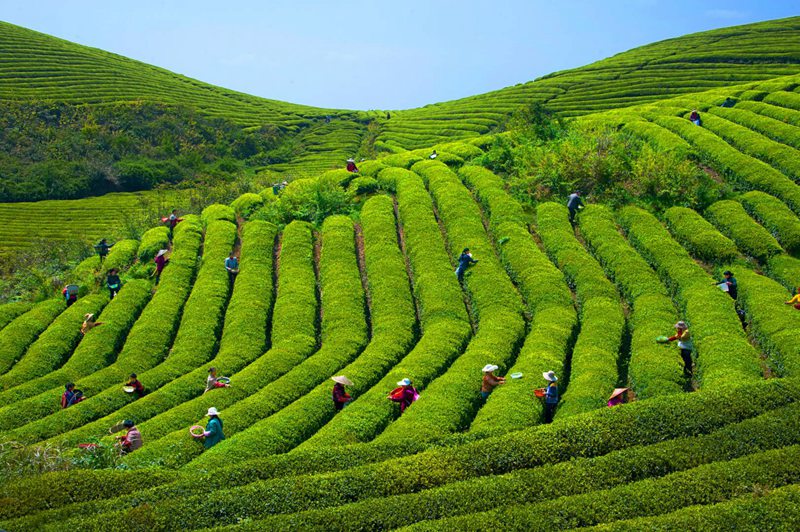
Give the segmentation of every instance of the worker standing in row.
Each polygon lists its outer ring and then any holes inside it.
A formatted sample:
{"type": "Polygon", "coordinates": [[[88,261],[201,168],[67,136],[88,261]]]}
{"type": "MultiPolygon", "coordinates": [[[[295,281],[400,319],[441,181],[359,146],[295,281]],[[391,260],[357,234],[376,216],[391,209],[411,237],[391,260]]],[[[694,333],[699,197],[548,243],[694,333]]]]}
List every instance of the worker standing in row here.
{"type": "Polygon", "coordinates": [[[576,191],[568,197],[567,207],[569,212],[569,220],[571,224],[575,225],[575,218],[579,209],[583,208],[584,204],[581,198],[581,191],[576,191]]]}

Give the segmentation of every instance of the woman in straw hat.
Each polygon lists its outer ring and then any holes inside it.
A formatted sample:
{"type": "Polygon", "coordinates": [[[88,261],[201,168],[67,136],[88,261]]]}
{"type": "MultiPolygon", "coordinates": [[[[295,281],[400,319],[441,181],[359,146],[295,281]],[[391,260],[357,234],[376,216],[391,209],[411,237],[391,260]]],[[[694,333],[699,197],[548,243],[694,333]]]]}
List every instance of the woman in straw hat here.
{"type": "Polygon", "coordinates": [[[493,373],[498,369],[498,366],[493,364],[487,364],[483,369],[483,377],[481,389],[481,395],[483,400],[485,401],[496,386],[505,383],[507,379],[497,376],[493,373]]]}
{"type": "Polygon", "coordinates": [[[342,410],[352,399],[350,395],[346,393],[345,386],[351,386],[354,384],[345,376],[335,376],[331,378],[335,383],[333,388],[332,395],[335,410],[338,411],[342,410]]]}
{"type": "Polygon", "coordinates": [[[551,423],[559,400],[559,392],[557,383],[558,379],[553,370],[551,370],[543,373],[543,377],[548,383],[545,389],[545,423],[551,423]]]}
{"type": "Polygon", "coordinates": [[[205,438],[203,444],[205,449],[209,449],[221,441],[225,439],[222,429],[223,429],[223,425],[216,407],[210,407],[208,410],[207,415],[210,419],[203,433],[202,434],[194,435],[195,438],[205,438]]]}
{"type": "Polygon", "coordinates": [[[684,377],[691,377],[693,373],[693,363],[692,356],[693,342],[687,325],[685,321],[680,321],[675,324],[676,334],[667,339],[671,342],[677,340],[680,353],[684,363],[684,377]]]}
{"type": "Polygon", "coordinates": [[[104,324],[101,322],[97,322],[95,317],[93,313],[88,313],[83,317],[85,318],[80,330],[81,334],[84,335],[94,328],[104,324]]]}
{"type": "Polygon", "coordinates": [[[412,382],[409,378],[405,378],[397,383],[398,387],[389,394],[387,398],[400,404],[401,415],[407,407],[408,407],[419,398],[419,392],[413,387],[412,382]]]}
{"type": "Polygon", "coordinates": [[[346,167],[347,171],[351,172],[356,173],[359,171],[357,167],[353,158],[349,158],[348,160],[347,158],[347,165],[346,167]]]}
{"type": "Polygon", "coordinates": [[[156,280],[157,285],[160,281],[160,277],[166,265],[169,261],[167,257],[168,249],[160,249],[154,258],[154,262],[156,266],[154,273],[156,280]]]}
{"type": "Polygon", "coordinates": [[[607,405],[609,407],[613,407],[623,403],[627,402],[627,396],[628,388],[615,388],[615,389],[609,399],[607,405]]]}

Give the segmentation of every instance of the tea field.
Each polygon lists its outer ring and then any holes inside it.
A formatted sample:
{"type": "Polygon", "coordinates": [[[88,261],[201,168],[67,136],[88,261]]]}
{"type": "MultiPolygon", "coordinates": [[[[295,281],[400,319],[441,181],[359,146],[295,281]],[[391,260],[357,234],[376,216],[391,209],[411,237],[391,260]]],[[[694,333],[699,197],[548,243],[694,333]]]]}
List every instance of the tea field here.
{"type": "MultiPolygon", "coordinates": [[[[588,528],[598,530],[796,530],[800,523],[800,314],[788,301],[800,283],[800,243],[798,22],[796,18],[710,32],[644,47],[593,65],[489,95],[394,114],[374,138],[395,152],[360,164],[360,174],[326,170],[310,158],[297,163],[315,177],[293,181],[283,193],[289,198],[315,183],[333,183],[360,197],[360,212],[276,225],[256,215],[264,199],[247,194],[230,205],[213,205],[177,224],[171,243],[162,227],[116,245],[104,263],[88,258],[73,274],[83,294],[70,308],[59,299],[0,306],[0,457],[8,477],[0,480],[0,530],[160,530],[225,528],[291,530],[540,530],[588,528]],[[733,192],[701,212],[676,205],[657,215],[632,204],[618,208],[589,202],[572,225],[563,201],[521,205],[500,176],[475,162],[497,137],[479,136],[539,90],[556,108],[582,122],[629,132],[659,150],[699,162],[733,192]],[[213,406],[220,412],[226,438],[208,450],[188,433],[213,406]],[[108,429],[125,418],[136,422],[144,447],[118,458],[108,429]],[[685,320],[693,336],[694,373],[686,376],[677,345],[655,342],[685,320]],[[560,401],[552,423],[545,423],[544,403],[534,395],[550,369],[558,375],[560,401]],[[412,380],[420,397],[403,412],[386,397],[404,377],[412,380]],[[481,367],[494,363],[509,380],[481,399],[481,367]],[[352,401],[338,412],[330,398],[336,374],[349,377],[352,401]],[[112,301],[97,284],[111,266],[122,268],[123,287],[112,301]],[[150,276],[154,251],[168,246],[172,255],[157,285],[150,276]],[[87,399],[62,410],[60,400],[66,382],[74,382],[87,399]],[[736,301],[716,286],[726,269],[739,280],[736,301]],[[618,387],[629,387],[635,400],[608,409],[609,394],[618,387]],[[478,260],[461,279],[453,273],[466,246],[478,260]],[[204,391],[211,366],[230,379],[231,386],[204,391]],[[240,256],[240,272],[231,282],[223,262],[233,248],[240,256]],[[133,371],[147,390],[142,398],[121,389],[133,371]],[[84,314],[94,312],[103,325],[80,335],[84,314]],[[702,127],[687,120],[693,107],[702,113],[702,127]]],[[[336,152],[335,130],[357,144],[362,126],[338,127],[336,118],[300,133],[316,139],[321,153],[336,152]]],[[[49,203],[2,205],[0,211],[30,208],[30,220],[41,220],[49,203]]],[[[69,214],[52,214],[55,235],[69,214]]]]}

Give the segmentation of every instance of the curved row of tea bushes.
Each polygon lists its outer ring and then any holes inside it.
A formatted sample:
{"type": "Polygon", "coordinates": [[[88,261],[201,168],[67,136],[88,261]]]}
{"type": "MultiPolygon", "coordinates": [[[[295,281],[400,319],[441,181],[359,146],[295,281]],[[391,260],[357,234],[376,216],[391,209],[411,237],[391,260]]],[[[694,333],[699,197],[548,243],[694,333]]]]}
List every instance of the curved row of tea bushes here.
{"type": "MultiPolygon", "coordinates": [[[[202,263],[190,295],[184,307],[180,325],[169,353],[165,360],[147,371],[133,370],[151,394],[155,394],[159,388],[207,362],[213,355],[218,345],[218,337],[230,291],[230,284],[223,262],[235,244],[237,232],[236,225],[223,221],[213,221],[206,230],[202,263]]],[[[113,385],[82,402],[60,413],[58,421],[51,419],[51,424],[55,426],[49,436],[55,442],[66,444],[76,444],[90,437],[106,434],[109,427],[119,421],[120,417],[138,419],[145,417],[135,402],[138,396],[122,392],[118,385],[113,385]]],[[[171,405],[169,401],[158,406],[163,409],[171,405]]]]}
{"type": "Polygon", "coordinates": [[[169,248],[169,229],[165,226],[160,226],[149,229],[142,235],[137,254],[139,261],[143,263],[153,260],[159,250],[169,248]]]}
{"type": "Polygon", "coordinates": [[[470,432],[493,434],[522,428],[539,423],[543,413],[543,402],[533,399],[533,390],[541,385],[538,375],[544,371],[552,370],[563,376],[568,351],[578,321],[571,294],[562,274],[539,248],[528,230],[526,219],[520,204],[505,191],[502,180],[490,171],[478,166],[466,166],[459,171],[459,175],[472,190],[489,216],[489,227],[506,270],[522,294],[533,317],[530,330],[514,363],[507,373],[522,373],[524,381],[510,381],[494,390],[470,426],[470,432]]]}
{"type": "Polygon", "coordinates": [[[684,381],[673,351],[655,342],[655,338],[671,328],[677,320],[675,308],[661,280],[648,264],[631,246],[619,232],[613,213],[606,207],[599,205],[588,205],[580,215],[580,228],[588,246],[620,289],[633,310],[630,320],[631,338],[631,353],[628,368],[629,381],[639,400],[656,395],[682,392],[684,381]]]}
{"type": "Polygon", "coordinates": [[[615,521],[586,529],[596,532],[608,532],[638,530],[792,530],[800,530],[800,512],[796,511],[800,503],[800,484],[791,484],[765,492],[748,493],[725,502],[685,507],[670,513],[615,521]]]}
{"type": "Polygon", "coordinates": [[[511,530],[551,530],[555,527],[563,529],[588,526],[609,521],[666,513],[687,506],[712,503],[749,493],[753,494],[794,483],[800,482],[800,444],[750,455],[725,462],[710,463],[687,471],[677,472],[658,479],[647,479],[605,490],[526,505],[502,507],[488,512],[470,514],[456,518],[426,522],[409,528],[409,530],[484,530],[483,525],[487,522],[501,522],[511,530]]]}
{"type": "Polygon", "coordinates": [[[672,132],[654,123],[643,120],[631,120],[625,122],[622,129],[629,132],[638,137],[642,138],[660,151],[671,152],[679,156],[686,158],[692,158],[696,157],[695,151],[689,143],[679,136],[672,132]]]}
{"type": "Polygon", "coordinates": [[[785,254],[772,256],[767,263],[767,269],[771,278],[779,282],[793,293],[797,293],[797,290],[800,285],[800,259],[795,258],[785,254]]]}
{"type": "Polygon", "coordinates": [[[792,208],[795,213],[800,212],[800,187],[789,178],[765,163],[738,151],[723,140],[704,128],[696,126],[684,118],[669,116],[656,116],[652,121],[676,133],[685,139],[698,149],[703,156],[713,162],[717,170],[734,179],[742,188],[760,190],[779,198],[792,208]]]}
{"type": "Polygon", "coordinates": [[[676,206],[670,208],[665,212],[664,217],[667,226],[676,240],[694,256],[701,260],[713,263],[721,263],[733,261],[739,257],[739,252],[734,242],[719,232],[714,226],[695,211],[689,208],[676,206]]]}
{"type": "Polygon", "coordinates": [[[786,251],[793,254],[800,252],[800,219],[780,200],[763,192],[751,191],[737,198],[747,212],[772,234],[786,251]]]}
{"type": "Polygon", "coordinates": [[[420,441],[434,440],[468,426],[480,406],[481,368],[490,362],[506,369],[510,366],[525,332],[525,325],[520,297],[496,256],[483,224],[479,207],[456,175],[442,163],[433,160],[415,164],[414,169],[426,182],[446,232],[451,256],[456,257],[468,246],[479,261],[465,272],[463,283],[471,299],[472,309],[477,321],[477,331],[463,353],[452,364],[445,373],[433,381],[422,393],[421,398],[377,438],[376,442],[399,442],[405,439],[420,441]]]}
{"type": "Polygon", "coordinates": [[[733,299],[713,285],[714,281],[669,234],[653,215],[636,207],[624,207],[619,214],[620,225],[626,230],[629,240],[645,259],[652,265],[672,290],[687,322],[695,344],[701,386],[715,388],[762,379],[762,373],[759,361],[759,355],[747,340],[735,311],[733,299]]]}
{"type": "Polygon", "coordinates": [[[786,289],[777,282],[738,265],[734,271],[738,282],[738,302],[746,313],[750,326],[750,332],[758,341],[760,346],[770,357],[771,361],[777,363],[778,373],[784,375],[800,375],[800,346],[796,340],[800,332],[800,312],[788,305],[783,304],[791,298],[786,289]]]}
{"type": "Polygon", "coordinates": [[[80,299],[61,313],[27,350],[25,353],[9,371],[0,376],[0,390],[6,390],[30,380],[48,373],[63,365],[78,344],[82,337],[80,330],[86,313],[91,313],[97,315],[109,301],[107,294],[93,294],[80,299]]]}
{"type": "MultiPolygon", "coordinates": [[[[114,363],[77,381],[75,386],[89,397],[125,380],[131,372],[137,372],[154,366],[166,356],[177,329],[184,304],[190,293],[195,274],[202,243],[202,234],[197,217],[188,217],[175,230],[173,252],[170,264],[164,271],[158,290],[146,307],[130,332],[123,347],[114,363]]],[[[14,417],[8,421],[17,427],[27,423],[29,427],[17,429],[14,437],[35,440],[42,439],[34,434],[38,432],[52,436],[50,418],[61,414],[59,397],[63,390],[62,385],[13,405],[20,409],[14,417]]],[[[0,415],[1,423],[6,423],[4,415],[0,415]]],[[[85,401],[71,408],[87,403],[85,401]]]]}
{"type": "MultiPolygon", "coordinates": [[[[281,235],[275,304],[272,314],[271,347],[267,352],[234,373],[229,373],[227,366],[219,366],[219,375],[229,374],[232,384],[230,388],[214,390],[188,401],[139,425],[140,431],[149,438],[148,445],[124,458],[127,464],[134,467],[158,464],[177,468],[202,452],[202,446],[187,435],[187,427],[205,420],[203,416],[209,407],[214,406],[225,416],[228,408],[246,399],[293,368],[317,349],[316,322],[318,316],[317,279],[314,267],[314,237],[310,224],[298,220],[287,225],[281,235]]],[[[253,272],[247,275],[248,280],[264,273],[264,281],[272,281],[264,269],[265,255],[253,272]]],[[[242,250],[243,255],[242,268],[246,259],[244,252],[248,244],[246,235],[242,250]]],[[[230,338],[230,350],[236,349],[235,336],[230,338]]]]}
{"type": "Polygon", "coordinates": [[[487,511],[510,504],[520,505],[614,488],[619,485],[688,470],[717,461],[723,461],[799,443],[800,435],[794,431],[800,427],[800,421],[793,419],[786,426],[786,420],[800,413],[800,408],[793,404],[741,422],[729,424],[709,434],[677,438],[647,446],[628,448],[592,458],[580,458],[570,461],[528,469],[519,469],[503,475],[479,477],[409,494],[367,499],[353,504],[286,515],[278,515],[246,525],[245,528],[310,530],[323,527],[329,530],[345,530],[354,522],[365,529],[378,530],[394,529],[419,522],[487,511]]]}
{"type": "Polygon", "coordinates": [[[258,392],[227,409],[221,416],[225,421],[226,439],[192,461],[186,466],[195,469],[222,467],[259,455],[261,442],[260,421],[280,411],[291,403],[305,396],[319,384],[324,382],[359,355],[368,341],[364,290],[362,285],[356,257],[354,225],[350,218],[343,216],[330,216],[323,223],[319,265],[320,289],[323,306],[320,350],[290,371],[258,392]]]}
{"type": "MultiPolygon", "coordinates": [[[[361,211],[361,224],[363,232],[365,266],[369,289],[372,331],[370,343],[354,362],[338,371],[349,378],[355,384],[347,390],[356,401],[361,400],[361,396],[401,359],[413,346],[416,316],[403,256],[398,244],[393,201],[388,196],[377,196],[367,201],[361,211]]],[[[259,422],[233,438],[237,445],[247,447],[247,453],[237,452],[237,458],[259,457],[288,451],[307,439],[337,414],[331,398],[333,383],[324,381],[310,392],[279,412],[259,422]]],[[[379,396],[384,407],[392,408],[385,396],[394,386],[378,390],[372,397],[379,396]]],[[[354,402],[346,408],[354,408],[354,402]]]]}
{"type": "MultiPolygon", "coordinates": [[[[295,476],[252,482],[252,476],[242,477],[240,471],[228,475],[224,469],[211,475],[197,475],[182,483],[178,498],[175,486],[166,485],[128,496],[43,513],[0,525],[15,529],[39,526],[44,522],[76,515],[97,515],[91,519],[81,518],[85,527],[102,522],[106,527],[123,526],[134,517],[147,519],[151,525],[186,528],[205,527],[212,518],[217,526],[236,523],[239,518],[253,518],[342,505],[371,498],[412,493],[475,477],[504,474],[517,469],[524,469],[573,460],[582,457],[593,457],[636,446],[645,446],[669,439],[710,433],[726,425],[747,419],[795,402],[800,398],[800,387],[794,379],[775,379],[721,390],[658,397],[612,409],[602,409],[556,422],[551,425],[518,431],[455,447],[434,449],[410,456],[321,475],[295,476]],[[230,487],[233,483],[246,484],[240,487],[230,487]],[[210,484],[220,488],[210,492],[210,484]],[[751,400],[756,393],[760,401],[751,400]]],[[[299,475],[314,468],[314,460],[297,463],[293,475],[299,475]]]]}
{"type": "Polygon", "coordinates": [[[753,130],[773,140],[792,147],[796,149],[800,149],[800,137],[796,127],[779,120],[765,116],[746,110],[737,104],[735,108],[712,107],[708,109],[708,112],[722,117],[729,121],[753,130]]]}
{"type": "Polygon", "coordinates": [[[580,331],[572,353],[568,385],[559,406],[557,416],[569,416],[605,406],[606,400],[619,381],[618,366],[625,321],[618,294],[613,284],[607,279],[602,267],[586,250],[576,238],[569,221],[566,207],[553,203],[541,203],[537,209],[537,227],[545,249],[575,288],[580,306],[580,331]]]}
{"type": "Polygon", "coordinates": [[[92,256],[84,260],[73,271],[70,276],[73,283],[81,286],[81,296],[85,292],[100,290],[107,293],[105,280],[107,272],[114,268],[120,271],[127,270],[136,260],[139,241],[130,239],[116,242],[110,250],[108,255],[102,263],[97,255],[92,256]]]}
{"type": "Polygon", "coordinates": [[[800,152],[793,148],[772,140],[758,133],[713,114],[707,114],[703,120],[703,127],[715,133],[728,142],[743,153],[764,161],[794,180],[800,178],[800,152]]]}
{"type": "Polygon", "coordinates": [[[234,210],[231,206],[220,204],[213,204],[204,208],[201,214],[201,220],[204,227],[208,227],[213,221],[227,221],[234,224],[236,223],[236,214],[234,210]]]}
{"type": "Polygon", "coordinates": [[[37,304],[25,313],[18,316],[0,331],[0,376],[9,370],[24,354],[27,349],[66,307],[63,298],[47,300],[37,304]]]}
{"type": "Polygon", "coordinates": [[[30,310],[33,306],[32,303],[26,302],[13,302],[0,305],[0,331],[19,316],[30,310]]]}
{"type": "Polygon", "coordinates": [[[783,249],[769,232],[750,217],[739,202],[731,200],[722,200],[711,205],[706,211],[706,217],[724,234],[732,239],[743,253],[754,258],[763,263],[767,261],[770,256],[782,253],[783,249]]]}
{"type": "Polygon", "coordinates": [[[12,428],[3,424],[9,420],[17,418],[11,412],[15,411],[22,412],[16,403],[22,400],[97,371],[109,364],[121,347],[128,333],[151,296],[151,284],[143,280],[131,280],[124,285],[118,294],[103,310],[97,318],[103,325],[92,330],[82,339],[64,365],[59,369],[0,393],[0,404],[6,405],[0,409],[0,430],[12,428]]]}
{"type": "Polygon", "coordinates": [[[442,236],[433,213],[432,201],[419,176],[405,169],[387,168],[379,173],[380,182],[391,181],[391,187],[396,191],[399,232],[407,255],[413,290],[419,313],[421,336],[410,352],[374,386],[341,412],[327,425],[299,448],[310,452],[322,448],[337,448],[352,443],[370,441],[398,416],[397,406],[386,399],[388,392],[395,388],[397,382],[406,377],[410,378],[418,389],[424,389],[450,365],[461,353],[472,332],[461,289],[454,275],[442,236]]]}
{"type": "MultiPolygon", "coordinates": [[[[145,397],[123,407],[80,431],[87,433],[93,428],[98,431],[120,419],[131,419],[137,422],[144,438],[151,437],[142,422],[177,407],[183,409],[186,404],[204,392],[208,366],[215,366],[227,369],[238,368],[255,359],[264,351],[266,344],[266,328],[272,297],[272,266],[274,243],[277,229],[274,225],[264,222],[250,222],[243,229],[243,241],[241,253],[240,272],[236,279],[233,295],[226,311],[219,349],[214,359],[175,378],[145,397]]],[[[227,283],[227,274],[221,266],[235,235],[235,227],[227,222],[215,221],[210,224],[207,232],[206,251],[214,255],[209,270],[201,269],[196,286],[201,282],[212,290],[213,284],[204,273],[209,272],[215,277],[219,297],[226,293],[223,283],[227,283]],[[216,235],[218,228],[224,228],[226,238],[217,245],[212,240],[216,235]]],[[[189,347],[180,330],[173,349],[172,357],[189,347]]],[[[207,346],[210,339],[206,338],[205,344],[195,340],[195,351],[203,355],[202,346],[207,346]]],[[[194,293],[187,304],[185,316],[189,313],[194,297],[194,293]]],[[[176,423],[164,430],[176,430],[180,425],[176,423]]],[[[186,422],[194,421],[198,416],[196,411],[186,422]]],[[[208,298],[209,303],[214,302],[214,295],[208,298]]],[[[210,324],[204,330],[214,331],[210,324]]],[[[198,331],[205,328],[197,327],[198,331]]]]}
{"type": "Polygon", "coordinates": [[[800,111],[790,109],[776,105],[772,105],[763,101],[741,101],[736,104],[735,109],[750,111],[759,115],[775,119],[785,124],[792,125],[796,127],[800,127],[800,111]]]}

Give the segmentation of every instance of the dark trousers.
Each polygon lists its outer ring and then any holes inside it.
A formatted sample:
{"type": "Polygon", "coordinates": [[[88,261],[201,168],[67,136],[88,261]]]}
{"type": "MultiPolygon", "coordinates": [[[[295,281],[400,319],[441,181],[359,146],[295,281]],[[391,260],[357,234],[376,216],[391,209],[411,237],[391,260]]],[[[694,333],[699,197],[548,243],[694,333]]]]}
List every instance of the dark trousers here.
{"type": "Polygon", "coordinates": [[[234,283],[237,275],[237,273],[230,271],[228,271],[229,281],[232,285],[234,283]]]}
{"type": "Polygon", "coordinates": [[[569,213],[569,221],[574,224],[576,215],[578,211],[577,209],[570,208],[568,209],[569,213]]]}
{"type": "Polygon", "coordinates": [[[544,422],[548,424],[552,422],[555,412],[558,403],[544,403],[544,422]]]}
{"type": "Polygon", "coordinates": [[[691,350],[687,349],[681,349],[680,353],[684,363],[684,374],[688,376],[692,376],[692,367],[693,363],[691,354],[691,350]]]}

